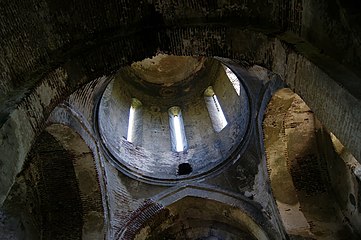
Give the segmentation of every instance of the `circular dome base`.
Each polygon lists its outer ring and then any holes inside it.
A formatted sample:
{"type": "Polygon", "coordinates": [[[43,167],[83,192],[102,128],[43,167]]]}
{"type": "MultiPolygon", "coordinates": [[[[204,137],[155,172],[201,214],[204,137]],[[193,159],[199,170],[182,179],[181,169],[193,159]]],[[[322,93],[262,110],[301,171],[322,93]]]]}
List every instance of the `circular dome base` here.
{"type": "MultiPolygon", "coordinates": [[[[215,59],[206,59],[196,73],[192,73],[192,79],[188,78],[182,81],[176,86],[165,87],[161,84],[154,86],[154,89],[149,89],[146,85],[136,88],[137,84],[143,81],[134,74],[134,70],[130,67],[121,70],[109,84],[105,90],[99,104],[98,113],[98,129],[104,151],[117,168],[125,174],[133,178],[153,184],[171,185],[181,181],[203,177],[212,173],[237,157],[244,146],[244,141],[248,128],[250,113],[249,99],[246,88],[232,72],[215,59]],[[178,93],[172,97],[159,95],[157,89],[173,90],[178,93]],[[186,85],[181,83],[187,81],[186,85]]],[[[183,59],[193,57],[181,57],[184,62],[197,62],[192,60],[187,61],[183,59]]],[[[193,67],[185,67],[185,72],[193,67]]],[[[172,62],[176,58],[172,55],[172,62]]]]}

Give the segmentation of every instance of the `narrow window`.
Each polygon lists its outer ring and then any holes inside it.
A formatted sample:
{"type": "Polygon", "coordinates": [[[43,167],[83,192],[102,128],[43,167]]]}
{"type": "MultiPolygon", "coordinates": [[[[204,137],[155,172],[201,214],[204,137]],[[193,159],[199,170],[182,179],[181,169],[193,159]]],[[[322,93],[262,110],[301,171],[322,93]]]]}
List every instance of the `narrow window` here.
{"type": "Polygon", "coordinates": [[[239,97],[240,95],[240,82],[238,78],[232,71],[232,70],[227,67],[228,66],[223,65],[224,71],[225,69],[226,74],[233,86],[233,87],[236,92],[239,97]]]}
{"type": "Polygon", "coordinates": [[[223,128],[227,126],[227,121],[220,105],[216,95],[215,94],[212,87],[210,86],[205,90],[204,94],[204,98],[213,127],[216,132],[220,132],[223,128]]]}
{"type": "Polygon", "coordinates": [[[186,150],[188,146],[187,145],[187,141],[185,133],[183,119],[180,107],[176,106],[169,108],[168,112],[169,116],[169,121],[171,138],[172,150],[177,152],[181,152],[186,150]]]}
{"type": "Polygon", "coordinates": [[[142,135],[141,130],[142,132],[142,104],[138,99],[134,98],[132,98],[131,106],[130,107],[128,124],[127,141],[131,142],[135,144],[139,144],[142,135]]]}

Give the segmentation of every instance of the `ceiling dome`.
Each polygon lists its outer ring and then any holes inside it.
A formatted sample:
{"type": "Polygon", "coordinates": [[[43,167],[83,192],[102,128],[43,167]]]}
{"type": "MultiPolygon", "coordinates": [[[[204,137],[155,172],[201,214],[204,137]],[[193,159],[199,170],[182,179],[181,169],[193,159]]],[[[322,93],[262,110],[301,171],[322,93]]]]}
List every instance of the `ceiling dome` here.
{"type": "Polygon", "coordinates": [[[152,83],[159,84],[166,86],[170,86],[176,83],[187,79],[193,75],[200,70],[203,66],[205,58],[201,57],[197,58],[193,57],[182,56],[178,56],[162,54],[158,54],[152,58],[147,58],[142,61],[133,63],[131,67],[136,75],[141,79],[148,82],[152,83]]]}
{"type": "Polygon", "coordinates": [[[103,146],[107,153],[109,158],[121,171],[129,176],[151,183],[166,185],[173,184],[180,180],[203,177],[217,169],[237,154],[242,145],[244,137],[247,131],[250,114],[248,97],[245,87],[231,71],[215,59],[200,57],[182,57],[166,55],[157,55],[156,57],[138,62],[120,70],[106,88],[100,101],[98,112],[98,127],[103,146]]]}

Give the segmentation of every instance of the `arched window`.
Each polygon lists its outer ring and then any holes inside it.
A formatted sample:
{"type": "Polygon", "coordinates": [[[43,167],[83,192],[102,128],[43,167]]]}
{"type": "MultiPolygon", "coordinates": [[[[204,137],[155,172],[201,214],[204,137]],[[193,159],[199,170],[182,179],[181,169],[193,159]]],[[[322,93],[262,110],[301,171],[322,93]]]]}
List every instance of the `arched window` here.
{"type": "Polygon", "coordinates": [[[216,95],[211,85],[205,90],[204,94],[204,98],[213,127],[216,132],[219,132],[226,127],[228,123],[223,112],[216,95]]]}
{"type": "Polygon", "coordinates": [[[234,89],[236,92],[238,96],[240,96],[241,86],[241,84],[238,78],[232,71],[232,70],[227,67],[228,66],[223,65],[223,67],[225,71],[227,76],[232,84],[234,89]]]}
{"type": "Polygon", "coordinates": [[[142,104],[138,99],[134,98],[132,98],[132,100],[129,112],[128,128],[127,135],[127,141],[131,142],[135,144],[140,144],[140,140],[142,135],[142,104]]]}
{"type": "Polygon", "coordinates": [[[187,150],[188,147],[185,132],[184,126],[183,119],[180,107],[176,106],[172,106],[174,107],[169,108],[168,112],[169,116],[169,122],[171,138],[172,150],[177,152],[181,152],[187,150]]]}

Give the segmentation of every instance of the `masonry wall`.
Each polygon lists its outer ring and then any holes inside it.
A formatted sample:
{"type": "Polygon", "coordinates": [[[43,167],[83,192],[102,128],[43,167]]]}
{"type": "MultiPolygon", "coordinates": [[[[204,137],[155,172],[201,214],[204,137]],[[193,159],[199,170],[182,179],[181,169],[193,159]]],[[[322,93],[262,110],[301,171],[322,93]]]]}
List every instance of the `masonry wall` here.
{"type": "Polygon", "coordinates": [[[52,109],[82,85],[98,77],[109,74],[126,64],[153,55],[158,51],[163,51],[176,54],[221,56],[233,58],[244,62],[260,64],[279,74],[308,104],[320,120],[341,139],[357,159],[361,159],[360,144],[360,76],[355,69],[360,68],[360,33],[358,23],[359,13],[353,10],[358,8],[348,2],[339,3],[335,1],[244,1],[237,3],[230,1],[186,1],[182,3],[178,1],[159,1],[138,3],[133,1],[93,1],[89,2],[69,1],[2,1],[0,9],[1,28],[0,35],[0,70],[1,74],[0,93],[0,150],[3,154],[0,159],[0,164],[3,170],[0,174],[0,203],[3,202],[35,139],[40,133],[52,109]]]}

